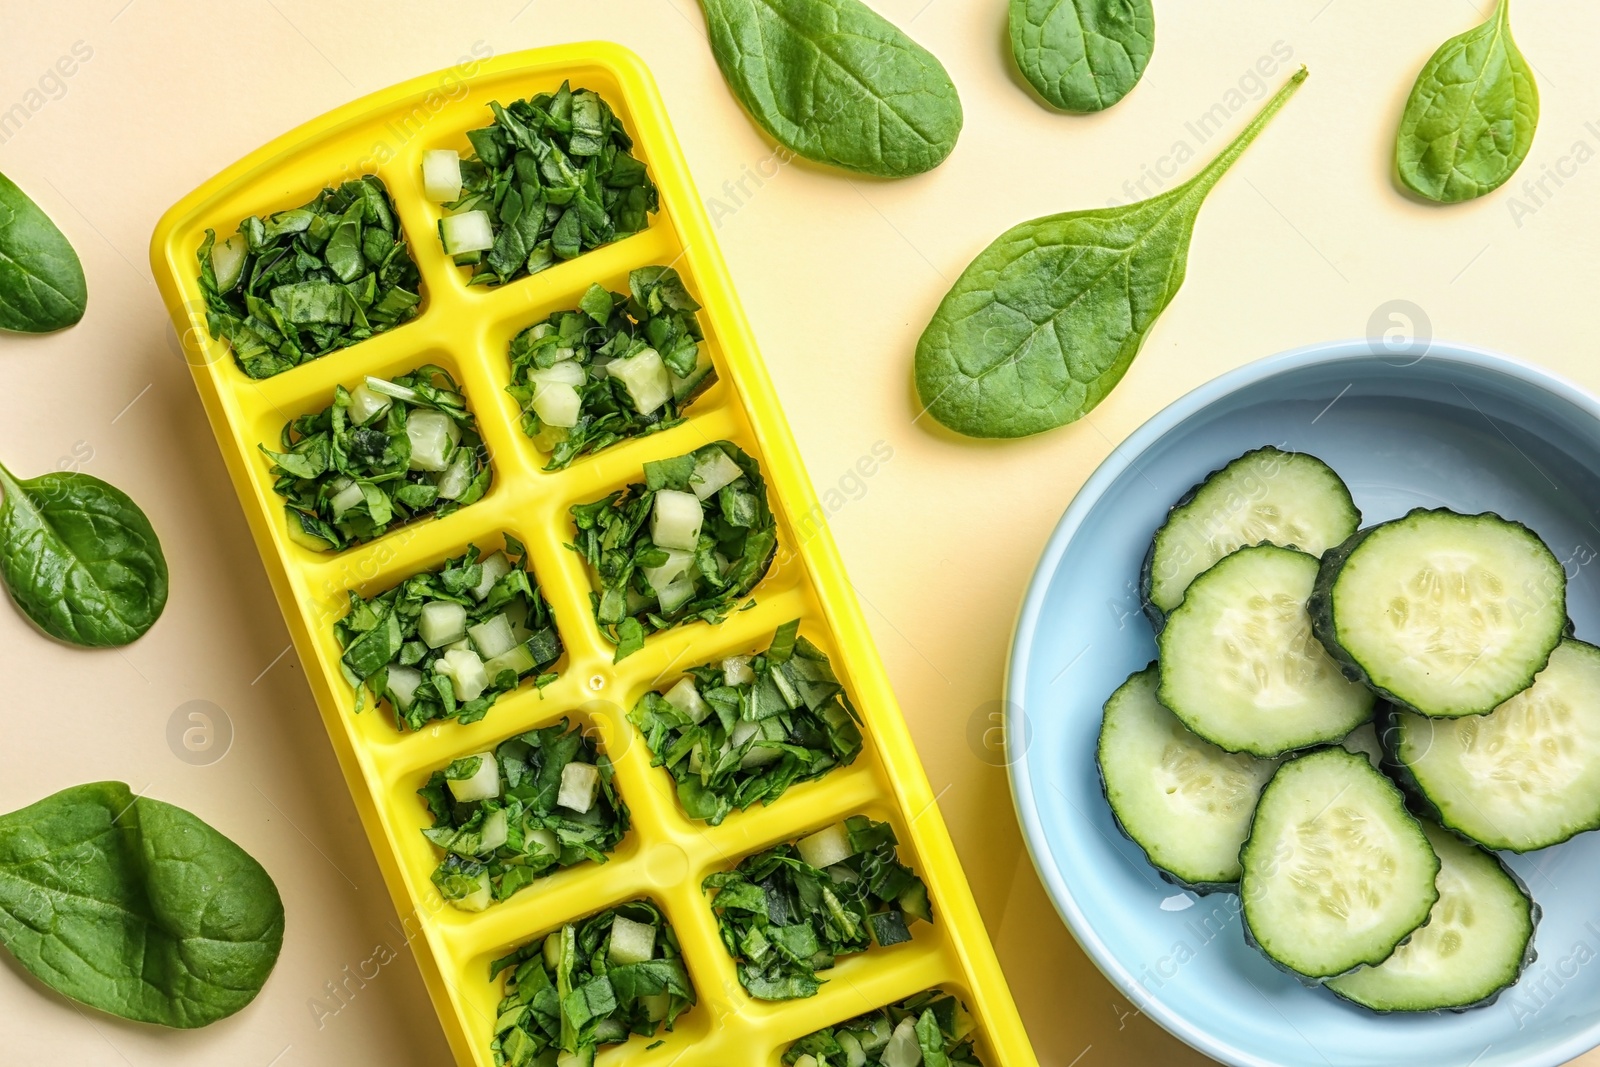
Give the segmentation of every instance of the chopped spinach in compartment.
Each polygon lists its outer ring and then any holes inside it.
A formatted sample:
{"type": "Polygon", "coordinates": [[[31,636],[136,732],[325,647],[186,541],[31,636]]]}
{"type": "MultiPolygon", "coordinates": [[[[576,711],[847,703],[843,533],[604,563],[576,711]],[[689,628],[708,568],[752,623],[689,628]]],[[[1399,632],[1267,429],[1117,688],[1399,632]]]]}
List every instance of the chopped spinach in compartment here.
{"type": "Polygon", "coordinates": [[[758,802],[772,804],[795,782],[819,778],[836,767],[852,763],[863,747],[858,715],[823,652],[798,633],[797,619],[779,627],[765,652],[695,667],[668,690],[646,693],[629,714],[630,721],[641,731],[658,767],[665,765],[677,783],[678,796],[688,816],[717,825],[733,810],[743,810],[758,802]]]}
{"type": "Polygon", "coordinates": [[[521,428],[550,458],[545,470],[563,469],[579,456],[597,452],[617,442],[680,425],[684,408],[715,381],[715,372],[701,345],[703,335],[694,314],[701,307],[689,294],[677,272],[670,267],[654,266],[632,270],[626,296],[592,284],[576,309],[559,311],[518,334],[510,344],[513,384],[507,388],[522,406],[521,428]]]}
{"type": "Polygon", "coordinates": [[[555,94],[544,93],[503,106],[491,102],[494,124],[467,132],[475,154],[459,164],[462,195],[447,204],[440,225],[441,243],[457,264],[474,268],[469,284],[497,285],[544,269],[647,227],[649,214],[658,209],[658,192],[643,163],[631,154],[632,141],[608,104],[595,92],[563,85],[555,94]]]}
{"type": "Polygon", "coordinates": [[[974,1023],[964,1006],[955,997],[936,988],[816,1032],[790,1045],[781,1061],[790,1067],[903,1067],[920,1063],[926,1067],[983,1067],[974,1047],[974,1023]]]}
{"type": "Polygon", "coordinates": [[[434,818],[434,826],[421,832],[446,855],[431,877],[443,897],[459,909],[477,911],[507,898],[538,879],[587,860],[603,864],[629,828],[629,812],[613,785],[613,764],[579,728],[565,719],[558,724],[518,735],[487,751],[455,760],[446,768],[434,772],[419,791],[434,818]]]}
{"type": "Polygon", "coordinates": [[[417,730],[432,720],[454,719],[463,725],[482,719],[497,698],[531,675],[540,689],[557,677],[549,668],[561,657],[563,647],[548,607],[535,582],[522,543],[506,535],[505,550],[482,557],[477,546],[368,600],[350,590],[350,612],[334,626],[344,675],[357,690],[357,711],[369,692],[375,702],[386,699],[394,708],[397,726],[417,730]]]}
{"type": "Polygon", "coordinates": [[[596,501],[571,507],[577,533],[573,547],[593,569],[599,589],[590,595],[602,634],[616,645],[615,662],[641,649],[645,635],[698,619],[717,624],[765,575],[777,550],[776,523],[767,501],[765,484],[756,461],[730,442],[720,440],[682,456],[644,464],[645,480],[596,501]]]}
{"type": "Polygon", "coordinates": [[[874,942],[885,947],[910,940],[909,919],[933,920],[926,887],[910,868],[899,862],[893,827],[858,814],[792,844],[781,845],[745,859],[735,869],[707,876],[702,888],[718,891],[711,901],[724,945],[735,961],[740,982],[753,997],[763,1000],[785,1000],[815,996],[823,981],[816,972],[832,967],[839,956],[866,950],[874,942]]]}
{"type": "Polygon", "coordinates": [[[326,189],[306,205],[264,217],[253,216],[242,221],[236,233],[219,242],[210,228],[197,254],[211,337],[228,341],[240,368],[251,378],[267,378],[382,332],[418,315],[421,281],[382,180],[370,175],[326,189]]]}
{"type": "Polygon", "coordinates": [[[334,402],[321,412],[301,416],[284,425],[280,453],[260,446],[272,462],[276,492],[287,500],[286,515],[290,539],[315,551],[334,551],[378,537],[392,527],[429,514],[440,518],[482,498],[493,477],[486,450],[461,391],[447,371],[431,364],[391,380],[370,377],[352,390],[336,386],[334,402]]]}
{"type": "Polygon", "coordinates": [[[598,1046],[626,1042],[631,1034],[653,1037],[662,1024],[670,1031],[678,1017],[696,1002],[676,936],[658,907],[636,900],[563,927],[491,963],[490,979],[506,971],[505,994],[499,1005],[490,1048],[497,1067],[589,1067],[598,1046]]]}

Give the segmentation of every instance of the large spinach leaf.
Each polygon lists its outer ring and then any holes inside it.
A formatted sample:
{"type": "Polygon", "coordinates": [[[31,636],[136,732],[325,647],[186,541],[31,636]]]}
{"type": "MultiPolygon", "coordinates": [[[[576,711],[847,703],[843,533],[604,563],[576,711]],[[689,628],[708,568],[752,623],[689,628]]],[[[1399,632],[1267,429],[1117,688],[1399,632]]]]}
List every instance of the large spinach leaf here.
{"type": "Polygon", "coordinates": [[[275,885],[259,864],[229,839],[185,810],[134,795],[119,781],[75,786],[0,818],[0,942],[38,979],[69,998],[125,1018],[180,1028],[200,1027],[237,1012],[256,996],[276,962],[284,930],[284,911],[275,885]]]}
{"type": "Polygon", "coordinates": [[[1401,182],[1420,196],[1437,202],[1452,203],[1479,197],[1502,185],[1519,167],[1531,147],[1538,119],[1538,91],[1531,71],[1511,36],[1508,0],[1502,0],[1496,13],[1481,25],[1444,43],[1420,71],[1403,114],[1396,141],[1396,165],[1401,182]]]}
{"type": "Polygon", "coordinates": [[[0,329],[20,332],[45,333],[73,325],[82,319],[86,305],[86,283],[81,264],[69,241],[39,207],[26,194],[5,176],[0,174],[0,329]]]}
{"type": "Polygon", "coordinates": [[[969,265],[944,298],[918,343],[915,359],[916,388],[927,411],[948,428],[973,437],[1008,438],[1027,436],[1071,422],[1092,409],[1123,376],[1157,317],[1181,287],[1193,223],[1208,192],[1306,78],[1302,67],[1225,150],[1195,177],[1166,193],[1129,205],[1048,216],[1018,225],[998,238],[969,265]]]}
{"type": "Polygon", "coordinates": [[[930,170],[950,155],[962,127],[963,115],[957,91],[940,61],[858,0],[702,0],[714,56],[735,96],[763,129],[781,144],[807,159],[882,177],[902,177],[930,170]]]}
{"type": "Polygon", "coordinates": [[[44,631],[64,641],[93,648],[130,644],[151,628],[164,610],[168,594],[168,568],[158,539],[145,514],[128,495],[98,478],[75,472],[56,472],[20,482],[0,465],[0,572],[16,605],[44,631]]]}
{"type": "Polygon", "coordinates": [[[1150,0],[1010,0],[1009,22],[1012,52],[1020,71],[1047,102],[1060,109],[1077,113],[1098,112],[1116,103],[1137,84],[1149,60],[1154,45],[1154,15],[1150,0]]]}

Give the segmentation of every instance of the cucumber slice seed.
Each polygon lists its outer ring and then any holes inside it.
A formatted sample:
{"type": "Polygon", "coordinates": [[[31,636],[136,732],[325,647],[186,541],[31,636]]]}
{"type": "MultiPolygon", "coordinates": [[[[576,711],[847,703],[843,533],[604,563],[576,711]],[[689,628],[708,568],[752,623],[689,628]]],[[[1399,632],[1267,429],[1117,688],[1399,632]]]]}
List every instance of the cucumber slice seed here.
{"type": "Polygon", "coordinates": [[[1560,562],[1540,538],[1525,526],[1493,514],[1463,515],[1443,509],[1414,510],[1404,517],[1363,530],[1324,555],[1310,607],[1317,635],[1335,658],[1384,697],[1421,714],[1439,717],[1485,714],[1530,685],[1564,635],[1566,624],[1565,574],[1560,562]]]}
{"type": "Polygon", "coordinates": [[[1106,702],[1096,755],[1102,787],[1120,829],[1167,878],[1201,893],[1236,884],[1240,876],[1239,851],[1249,831],[1259,794],[1277,767],[1277,761],[1229,753],[1196,736],[1156,700],[1158,669],[1154,663],[1129,677],[1106,702]]]}
{"type": "Polygon", "coordinates": [[[1325,983],[1332,992],[1358,1004],[1382,1012],[1451,1010],[1460,1011],[1491,1004],[1501,991],[1514,984],[1533,957],[1532,940],[1541,913],[1524,886],[1497,857],[1424,820],[1421,825],[1442,865],[1436,880],[1439,896],[1428,921],[1381,964],[1363,968],[1325,983]]]}
{"type": "Polygon", "coordinates": [[[1316,556],[1355,533],[1361,518],[1347,487],[1333,470],[1316,457],[1267,446],[1244,454],[1209,475],[1175,504],[1153,539],[1140,577],[1146,610],[1158,628],[1182,600],[1191,581],[1228,554],[1242,547],[1264,543],[1296,548],[1316,556]]]}
{"type": "Polygon", "coordinates": [[[1434,884],[1441,864],[1416,819],[1406,809],[1401,791],[1362,756],[1331,746],[1284,762],[1263,790],[1241,858],[1240,893],[1246,938],[1281,968],[1311,979],[1332,978],[1360,965],[1381,963],[1427,919],[1440,894],[1434,884]]]}
{"type": "Polygon", "coordinates": [[[1384,737],[1412,790],[1426,800],[1446,826],[1489,848],[1524,852],[1547,847],[1600,826],[1600,648],[1570,638],[1559,645],[1531,686],[1486,715],[1436,720],[1399,710],[1388,713],[1384,737]]]}
{"type": "Polygon", "coordinates": [[[1238,549],[1196,579],[1158,637],[1161,666],[1158,699],[1195,733],[1225,750],[1269,757],[1318,744],[1336,742],[1371,717],[1374,699],[1367,689],[1345,677],[1314,636],[1305,603],[1319,572],[1316,558],[1295,550],[1264,545],[1238,549]]]}

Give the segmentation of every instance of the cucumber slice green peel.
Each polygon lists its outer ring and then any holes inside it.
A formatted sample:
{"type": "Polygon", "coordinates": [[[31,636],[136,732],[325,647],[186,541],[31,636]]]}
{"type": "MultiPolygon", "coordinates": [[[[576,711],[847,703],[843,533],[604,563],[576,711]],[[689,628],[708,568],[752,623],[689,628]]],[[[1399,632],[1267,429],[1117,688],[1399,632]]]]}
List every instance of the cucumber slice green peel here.
{"type": "Polygon", "coordinates": [[[1401,710],[1385,709],[1381,734],[1402,784],[1446,826],[1488,848],[1525,852],[1557,844],[1585,831],[1600,828],[1600,648],[1570,638],[1559,645],[1532,685],[1487,715],[1435,720],[1401,710]]]}
{"type": "Polygon", "coordinates": [[[1442,864],[1436,882],[1440,894],[1427,923],[1380,965],[1363,968],[1325,983],[1334,994],[1378,1012],[1465,1011],[1493,1003],[1537,956],[1532,943],[1541,912],[1520,879],[1495,856],[1426,820],[1421,825],[1442,864]]]}
{"type": "Polygon", "coordinates": [[[1361,517],[1346,486],[1334,471],[1318,458],[1267,446],[1239,456],[1195,485],[1174,505],[1153,538],[1141,570],[1141,596],[1145,612],[1158,632],[1183,598],[1193,579],[1230,553],[1242,547],[1265,543],[1294,548],[1319,556],[1357,531],[1361,517]]]}
{"type": "Polygon", "coordinates": [[[1158,638],[1161,671],[1157,698],[1197,735],[1228,751],[1270,757],[1316,745],[1337,742],[1372,715],[1373,696],[1367,689],[1343,676],[1313,635],[1305,604],[1319,571],[1316,558],[1292,549],[1263,545],[1237,550],[1196,578],[1158,638]]]}
{"type": "Polygon", "coordinates": [[[1401,791],[1361,755],[1327,747],[1283,763],[1263,791],[1241,857],[1242,913],[1246,940],[1286,972],[1315,981],[1335,977],[1360,966],[1382,963],[1426,921],[1440,894],[1434,883],[1441,863],[1416,819],[1407,811],[1401,791]]]}
{"type": "Polygon", "coordinates": [[[1154,663],[1131,676],[1106,702],[1097,751],[1097,762],[1102,788],[1120,830],[1140,847],[1166,880],[1200,893],[1232,888],[1240,878],[1239,855],[1261,790],[1277,768],[1277,762],[1225,751],[1196,736],[1155,699],[1159,668],[1154,663]]]}
{"type": "Polygon", "coordinates": [[[1316,635],[1345,671],[1400,707],[1437,718],[1485,714],[1530,685],[1562,638],[1567,627],[1564,568],[1550,550],[1528,527],[1493,514],[1463,515],[1443,509],[1416,509],[1402,518],[1362,530],[1324,555],[1309,606],[1316,635]]]}

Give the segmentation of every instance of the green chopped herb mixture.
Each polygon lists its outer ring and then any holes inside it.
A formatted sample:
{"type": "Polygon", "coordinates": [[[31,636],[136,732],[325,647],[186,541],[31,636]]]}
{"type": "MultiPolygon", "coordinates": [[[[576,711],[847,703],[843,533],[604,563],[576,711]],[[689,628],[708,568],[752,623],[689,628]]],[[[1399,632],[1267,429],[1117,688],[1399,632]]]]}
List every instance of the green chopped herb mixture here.
{"type": "Polygon", "coordinates": [[[658,192],[643,163],[631,154],[632,141],[608,104],[596,93],[564,83],[556,93],[544,93],[503,106],[491,102],[494,124],[467,132],[475,154],[461,163],[462,196],[444,207],[449,215],[483,210],[495,235],[491,249],[457,255],[456,263],[474,267],[470,283],[495,285],[542,271],[552,265],[646,228],[649,214],[658,209],[658,192]]]}
{"type": "Polygon", "coordinates": [[[420,305],[420,278],[382,180],[370,175],[323,191],[305,206],[241,221],[237,233],[220,242],[209,228],[198,252],[199,274],[211,337],[228,341],[240,368],[251,378],[267,378],[413,319],[420,305]]]}
{"type": "Polygon", "coordinates": [[[545,470],[563,469],[579,456],[597,452],[617,442],[679,425],[683,409],[716,380],[715,372],[701,345],[703,335],[694,313],[700,308],[672,267],[652,266],[630,272],[628,294],[614,293],[597,284],[590,286],[577,309],[560,311],[519,333],[510,344],[513,383],[508,390],[522,406],[522,429],[550,458],[545,470]]]}
{"type": "Polygon", "coordinates": [[[482,558],[476,547],[369,600],[350,590],[350,612],[334,626],[345,677],[358,688],[357,710],[365,694],[391,702],[399,728],[421,729],[429,721],[453,719],[465,725],[482,719],[499,695],[516,688],[521,679],[537,673],[534,684],[542,688],[557,676],[549,669],[562,654],[562,644],[549,609],[533,579],[522,544],[508,535],[505,550],[482,558]]]}
{"type": "Polygon", "coordinates": [[[482,498],[493,477],[487,454],[464,396],[446,370],[429,364],[392,380],[370,377],[350,391],[338,385],[332,405],[322,411],[292,419],[281,432],[281,452],[259,447],[272,462],[276,493],[285,498],[289,537],[316,552],[337,550],[378,537],[392,527],[428,514],[440,518],[482,498]]]}
{"type": "Polygon", "coordinates": [[[580,729],[565,718],[559,724],[527,732],[501,743],[494,751],[467,756],[434,773],[419,791],[434,818],[434,826],[422,833],[446,855],[431,877],[443,897],[459,908],[475,911],[507,898],[538,879],[587,860],[603,864],[629,828],[629,813],[614,787],[612,763],[580,729]]]}
{"type": "Polygon", "coordinates": [[[593,569],[599,589],[590,595],[602,634],[616,644],[616,662],[641,649],[645,635],[698,619],[717,624],[766,574],[776,551],[777,531],[757,462],[728,441],[719,441],[679,457],[644,464],[645,480],[597,501],[571,507],[577,533],[573,547],[593,569]]]}
{"type": "Polygon", "coordinates": [[[717,825],[731,812],[759,802],[773,803],[795,782],[819,778],[835,767],[852,763],[862,748],[859,717],[824,654],[805,638],[797,636],[798,619],[780,626],[766,651],[690,668],[685,677],[664,691],[645,693],[628,716],[642,733],[658,767],[665,765],[676,781],[679,799],[688,816],[717,825]]]}
{"type": "Polygon", "coordinates": [[[902,1001],[818,1031],[790,1045],[781,1061],[790,1067],[905,1067],[919,1063],[924,1067],[983,1067],[973,1046],[974,1024],[969,1014],[956,998],[937,989],[924,991],[902,1001]]]}
{"type": "Polygon", "coordinates": [[[874,942],[885,947],[911,940],[907,918],[931,921],[931,908],[924,883],[898,859],[896,836],[890,824],[854,816],[792,844],[781,845],[745,859],[735,869],[707,876],[702,887],[717,891],[711,903],[724,945],[735,961],[740,983],[757,1000],[783,1000],[815,996],[822,983],[816,972],[833,967],[838,956],[866,950],[874,942]]]}
{"type": "Polygon", "coordinates": [[[678,1017],[697,1001],[675,935],[658,908],[642,900],[613,908],[558,930],[492,962],[490,979],[506,971],[505,994],[499,1005],[491,1047],[496,1067],[587,1067],[599,1045],[625,1042],[631,1034],[653,1036],[662,1024],[670,1031],[678,1017]]]}

